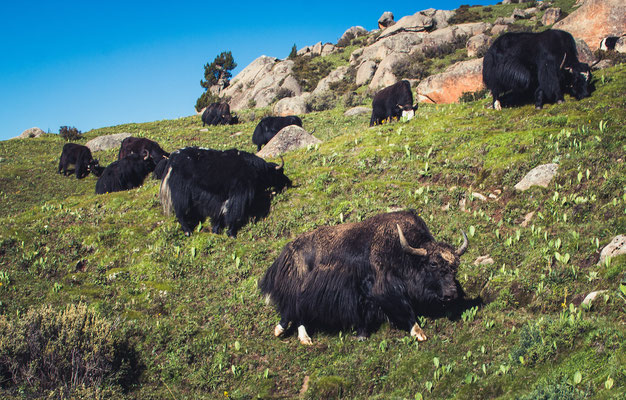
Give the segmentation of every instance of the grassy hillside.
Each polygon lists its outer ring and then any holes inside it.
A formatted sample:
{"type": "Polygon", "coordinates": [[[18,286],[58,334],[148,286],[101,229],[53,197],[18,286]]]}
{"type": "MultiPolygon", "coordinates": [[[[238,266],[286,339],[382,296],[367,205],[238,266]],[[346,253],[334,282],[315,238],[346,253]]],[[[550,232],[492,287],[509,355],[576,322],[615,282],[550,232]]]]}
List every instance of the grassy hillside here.
{"type": "MultiPolygon", "coordinates": [[[[0,143],[0,397],[74,396],[108,398],[374,398],[547,398],[623,398],[626,394],[626,292],[626,257],[618,257],[598,266],[599,250],[616,235],[626,233],[626,97],[626,66],[595,73],[597,91],[589,98],[535,110],[532,105],[498,112],[486,109],[489,99],[458,105],[422,105],[413,121],[368,128],[369,116],[344,117],[342,108],[303,116],[305,129],[315,129],[323,145],[285,155],[286,172],[296,186],[274,197],[268,218],[246,225],[235,239],[211,233],[206,225],[187,239],[174,218],[163,216],[157,196],[159,182],[148,179],[143,187],[126,192],[95,196],[95,177],[80,180],[55,173],[63,141],[55,135],[0,143]],[[280,340],[271,335],[280,316],[258,295],[257,281],[289,240],[316,227],[356,221],[397,207],[418,209],[437,239],[459,245],[461,228],[470,234],[470,244],[457,276],[470,298],[481,296],[486,304],[456,317],[421,320],[429,341],[417,344],[407,333],[385,325],[365,342],[358,342],[351,332],[314,334],[312,347],[301,346],[294,335],[280,340]],[[70,373],[66,388],[57,384],[64,378],[41,378],[46,365],[29,359],[35,331],[55,341],[41,352],[44,360],[65,359],[70,372],[77,344],[91,343],[109,361],[100,379],[73,386],[70,373]],[[549,162],[559,163],[558,177],[549,186],[518,193],[512,188],[532,167],[549,162]],[[589,307],[579,305],[586,293],[606,289],[589,307]],[[475,258],[490,254],[494,265],[473,266],[475,258]],[[525,228],[520,225],[529,212],[536,213],[525,228]],[[481,202],[473,193],[497,196],[481,202]],[[24,378],[14,383],[19,364],[24,378]],[[87,329],[75,321],[92,321],[87,329]]],[[[156,140],[168,151],[187,145],[255,150],[250,140],[256,121],[230,127],[213,127],[203,133],[197,116],[175,120],[117,126],[88,132],[87,138],[124,131],[156,140]]],[[[95,155],[105,164],[116,158],[116,150],[95,155]]]]}

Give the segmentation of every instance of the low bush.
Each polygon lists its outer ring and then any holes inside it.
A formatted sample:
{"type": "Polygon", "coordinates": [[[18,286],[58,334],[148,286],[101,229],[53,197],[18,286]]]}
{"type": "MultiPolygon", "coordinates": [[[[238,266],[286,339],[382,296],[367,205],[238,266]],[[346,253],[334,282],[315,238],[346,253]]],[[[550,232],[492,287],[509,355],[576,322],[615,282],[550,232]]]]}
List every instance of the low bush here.
{"type": "Polygon", "coordinates": [[[311,111],[323,111],[331,109],[335,107],[337,99],[332,91],[326,91],[321,93],[310,96],[307,100],[307,108],[311,111]]]}
{"type": "Polygon", "coordinates": [[[415,52],[397,63],[393,66],[392,71],[398,79],[423,79],[429,75],[428,69],[432,63],[432,60],[426,58],[422,52],[415,52]]]}
{"type": "Polygon", "coordinates": [[[450,25],[454,25],[464,23],[475,22],[483,20],[481,16],[478,12],[471,10],[470,5],[461,5],[456,11],[454,15],[448,21],[450,25]]]}
{"type": "Polygon", "coordinates": [[[295,58],[293,69],[294,76],[304,91],[308,91],[309,92],[315,89],[320,80],[328,75],[331,71],[331,65],[329,62],[317,57],[301,56],[295,58]]]}
{"type": "Polygon", "coordinates": [[[82,134],[77,128],[73,127],[65,126],[61,126],[59,130],[59,135],[68,141],[73,141],[78,140],[82,138],[82,134]]]}

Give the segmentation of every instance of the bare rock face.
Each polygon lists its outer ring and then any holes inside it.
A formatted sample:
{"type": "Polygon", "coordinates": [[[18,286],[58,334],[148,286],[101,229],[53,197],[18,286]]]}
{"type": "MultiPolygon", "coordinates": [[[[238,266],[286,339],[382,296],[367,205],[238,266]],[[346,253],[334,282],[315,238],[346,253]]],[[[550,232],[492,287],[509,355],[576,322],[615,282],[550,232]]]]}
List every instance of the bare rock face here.
{"type": "Polygon", "coordinates": [[[626,36],[621,36],[616,43],[615,47],[615,51],[619,52],[620,53],[626,53],[626,36]]]}
{"type": "Polygon", "coordinates": [[[355,82],[357,86],[363,85],[369,82],[373,77],[376,71],[377,66],[374,61],[368,60],[361,65],[357,71],[355,82]]]}
{"type": "Polygon", "coordinates": [[[353,26],[344,32],[340,38],[339,37],[338,43],[341,42],[346,42],[355,38],[369,34],[367,30],[361,26],[353,26]]]}
{"type": "Polygon", "coordinates": [[[255,60],[232,79],[231,84],[220,93],[231,98],[230,104],[231,110],[238,110],[250,107],[252,104],[256,107],[265,107],[272,103],[281,88],[289,89],[296,96],[302,94],[302,90],[300,86],[292,75],[293,61],[289,60],[281,61],[271,57],[261,56],[255,60]]]}
{"type": "Polygon", "coordinates": [[[349,67],[347,66],[341,66],[336,69],[332,71],[329,75],[321,79],[316,87],[311,94],[315,95],[330,90],[330,84],[341,81],[346,75],[348,71],[349,67]]]}
{"type": "Polygon", "coordinates": [[[279,116],[300,115],[308,113],[307,100],[311,94],[305,93],[300,96],[284,98],[280,100],[274,105],[273,112],[274,116],[279,116]]]}
{"type": "Polygon", "coordinates": [[[533,186],[537,186],[548,187],[548,186],[557,173],[558,168],[558,164],[552,163],[538,166],[528,172],[522,180],[514,186],[516,190],[520,191],[524,191],[528,189],[533,186]]]}
{"type": "Polygon", "coordinates": [[[615,256],[626,254],[626,235],[619,235],[614,237],[610,243],[602,249],[600,254],[599,265],[605,262],[606,257],[617,257],[615,256]]]}
{"type": "Polygon", "coordinates": [[[485,34],[483,33],[477,35],[470,38],[467,43],[466,48],[467,46],[468,57],[472,58],[477,57],[482,57],[491,44],[491,38],[485,34]]]}
{"type": "Polygon", "coordinates": [[[482,71],[483,59],[480,58],[457,63],[451,66],[445,71],[439,74],[429,76],[420,83],[417,88],[418,98],[418,102],[452,103],[457,102],[461,95],[465,92],[474,92],[483,88],[482,71]]]}
{"type": "Polygon", "coordinates": [[[394,74],[393,71],[394,66],[403,60],[407,55],[394,53],[386,57],[379,65],[369,85],[369,89],[373,91],[386,87],[395,83],[399,80],[394,74]]]}
{"type": "Polygon", "coordinates": [[[576,46],[577,50],[577,56],[579,61],[589,64],[589,65],[593,64],[596,60],[595,56],[589,47],[586,42],[581,39],[575,39],[576,46]]]}
{"type": "Polygon", "coordinates": [[[382,14],[378,21],[378,25],[379,29],[384,29],[395,24],[394,16],[392,12],[387,11],[382,14]]]}
{"type": "Polygon", "coordinates": [[[13,138],[13,139],[17,139],[36,138],[46,133],[38,127],[35,127],[24,130],[19,136],[13,138]]]}
{"type": "Polygon", "coordinates": [[[553,29],[561,29],[570,33],[575,37],[585,41],[592,51],[598,50],[602,39],[608,36],[620,36],[626,33],[626,2],[623,0],[586,0],[578,9],[574,11],[567,17],[553,25],[553,29]]]}
{"type": "Polygon", "coordinates": [[[449,20],[457,13],[453,10],[440,10],[431,8],[421,11],[420,13],[428,17],[430,17],[435,21],[435,25],[436,29],[446,28],[449,24],[449,20]]]}
{"type": "Polygon", "coordinates": [[[290,125],[279,131],[256,155],[262,158],[269,158],[276,157],[287,152],[311,145],[321,143],[321,140],[320,140],[309,133],[301,127],[294,125],[290,125]]]}
{"type": "Polygon", "coordinates": [[[552,25],[556,23],[561,17],[563,11],[559,8],[554,7],[552,8],[548,8],[545,12],[542,18],[542,24],[545,25],[552,25]]]}
{"type": "Polygon", "coordinates": [[[492,36],[498,36],[508,30],[508,25],[502,24],[496,24],[491,28],[491,32],[492,36]]]}
{"type": "Polygon", "coordinates": [[[436,23],[434,19],[419,12],[413,15],[403,17],[396,23],[391,26],[384,29],[379,37],[380,39],[394,35],[403,32],[418,32],[429,31],[434,29],[436,23]]]}
{"type": "Polygon", "coordinates": [[[91,152],[102,151],[112,149],[119,148],[123,140],[131,135],[131,133],[119,133],[117,134],[109,135],[97,137],[87,142],[85,145],[89,148],[91,152]]]}

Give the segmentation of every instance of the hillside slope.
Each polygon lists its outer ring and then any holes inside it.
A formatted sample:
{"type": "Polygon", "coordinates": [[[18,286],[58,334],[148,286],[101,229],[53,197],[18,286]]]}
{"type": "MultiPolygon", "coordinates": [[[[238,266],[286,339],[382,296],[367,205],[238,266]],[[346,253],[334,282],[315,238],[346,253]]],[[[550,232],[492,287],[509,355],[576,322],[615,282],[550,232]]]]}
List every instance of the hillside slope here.
{"type": "MultiPolygon", "coordinates": [[[[303,116],[304,127],[315,132],[324,144],[285,155],[285,170],[296,186],[274,197],[268,218],[244,226],[236,239],[210,233],[206,225],[187,239],[174,218],[163,216],[157,195],[159,182],[149,179],[139,190],[95,196],[95,177],[78,180],[55,173],[63,141],[55,135],[0,143],[0,397],[88,396],[102,398],[385,398],[539,398],[555,393],[566,399],[626,397],[626,258],[621,256],[598,265],[599,250],[616,235],[626,233],[626,97],[626,66],[595,72],[596,92],[589,98],[535,110],[531,105],[499,112],[487,109],[488,99],[463,104],[421,106],[414,121],[367,128],[369,116],[344,117],[342,107],[303,116]],[[417,209],[437,239],[459,244],[461,229],[469,233],[470,246],[457,275],[469,298],[481,297],[485,305],[448,318],[425,318],[421,322],[430,340],[418,344],[405,333],[386,324],[366,341],[360,343],[350,332],[314,334],[312,347],[301,346],[293,335],[279,341],[271,334],[279,316],[259,295],[257,281],[289,240],[316,227],[356,221],[395,208],[417,209]],[[103,358],[101,379],[90,380],[68,362],[69,375],[43,376],[50,364],[33,362],[32,353],[44,337],[56,342],[41,353],[47,361],[62,353],[90,360],[81,344],[93,342],[103,358]],[[517,192],[512,187],[534,166],[552,162],[559,163],[558,175],[549,187],[517,192]],[[70,315],[89,315],[93,331],[71,321],[70,315]],[[586,294],[606,289],[589,307],[579,305],[586,294]],[[474,266],[474,259],[489,254],[495,264],[474,266]],[[531,211],[535,213],[526,227],[520,224],[531,211]],[[71,304],[86,304],[87,310],[65,307],[71,304]],[[496,196],[483,202],[476,193],[496,196]]],[[[257,121],[200,132],[201,120],[196,116],[175,120],[117,126],[88,132],[86,138],[127,131],[157,141],[168,151],[187,145],[255,150],[249,138],[257,121]]],[[[97,155],[103,165],[115,159],[116,150],[97,155]]]]}

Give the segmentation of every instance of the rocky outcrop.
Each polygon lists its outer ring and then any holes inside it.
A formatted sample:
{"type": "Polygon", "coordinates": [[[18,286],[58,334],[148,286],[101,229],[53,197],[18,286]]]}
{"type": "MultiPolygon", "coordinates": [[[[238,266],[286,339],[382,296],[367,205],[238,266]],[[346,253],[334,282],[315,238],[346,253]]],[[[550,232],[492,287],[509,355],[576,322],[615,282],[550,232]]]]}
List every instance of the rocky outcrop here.
{"type": "Polygon", "coordinates": [[[91,152],[102,151],[119,148],[123,140],[131,135],[131,133],[119,133],[115,134],[97,137],[89,141],[85,144],[90,150],[91,152]]]}
{"type": "Polygon", "coordinates": [[[330,83],[340,82],[346,75],[349,69],[349,66],[341,66],[336,69],[332,71],[329,75],[321,79],[316,87],[311,94],[315,95],[330,90],[330,83]]]}
{"type": "Polygon", "coordinates": [[[321,140],[320,140],[309,133],[301,127],[295,125],[291,125],[280,130],[256,155],[263,158],[269,158],[276,157],[289,151],[292,151],[304,147],[321,143],[321,140]]]}
{"type": "Polygon", "coordinates": [[[589,47],[586,42],[581,39],[575,39],[576,46],[577,50],[577,56],[579,61],[592,65],[596,60],[595,56],[589,47]]]}
{"type": "Polygon", "coordinates": [[[371,114],[372,110],[371,108],[361,106],[357,106],[345,111],[343,116],[348,116],[348,117],[366,114],[371,114]]]}
{"type": "Polygon", "coordinates": [[[626,235],[619,235],[615,236],[609,244],[603,248],[600,254],[599,264],[603,264],[608,256],[612,258],[617,256],[626,254],[626,235]]]}
{"type": "Polygon", "coordinates": [[[337,43],[342,43],[346,44],[351,40],[358,37],[363,36],[368,34],[367,30],[361,26],[354,26],[345,31],[339,39],[337,43]]]}
{"type": "Polygon", "coordinates": [[[392,12],[386,11],[381,16],[378,20],[378,25],[379,29],[384,29],[395,24],[394,16],[392,12]]]}
{"type": "Polygon", "coordinates": [[[442,73],[430,76],[423,80],[417,87],[418,99],[419,102],[451,103],[457,102],[464,92],[474,92],[483,88],[482,75],[482,70],[483,58],[460,62],[451,66],[442,73]]]}
{"type": "Polygon", "coordinates": [[[373,77],[376,71],[377,65],[374,61],[366,60],[358,69],[356,75],[355,83],[357,86],[361,86],[369,82],[373,77]]]}
{"type": "Polygon", "coordinates": [[[556,23],[561,17],[563,11],[559,8],[552,7],[554,8],[548,8],[545,12],[542,18],[542,24],[545,25],[552,25],[556,23]]]}
{"type": "Polygon", "coordinates": [[[520,191],[524,191],[528,189],[533,186],[548,187],[553,178],[556,176],[559,164],[551,163],[538,166],[533,169],[526,174],[523,179],[514,186],[516,190],[520,191]]]}
{"type": "Polygon", "coordinates": [[[406,32],[414,33],[419,32],[429,31],[434,29],[436,23],[434,19],[419,12],[416,14],[404,17],[394,24],[384,29],[379,37],[381,39],[401,33],[406,32]]]}
{"type": "Polygon", "coordinates": [[[231,85],[221,92],[220,95],[229,97],[231,110],[238,110],[252,106],[263,107],[267,106],[273,102],[279,90],[282,88],[290,90],[296,96],[302,94],[302,90],[300,86],[292,75],[292,70],[294,62],[290,60],[281,61],[277,59],[265,56],[261,56],[255,60],[237,75],[232,80],[231,85]]]}
{"type": "Polygon", "coordinates": [[[307,103],[308,98],[310,97],[310,93],[305,93],[300,96],[284,98],[280,100],[274,105],[273,112],[274,116],[280,116],[299,115],[304,114],[308,112],[307,103]]]}
{"type": "Polygon", "coordinates": [[[600,45],[600,41],[607,36],[620,36],[626,33],[626,2],[623,0],[586,0],[578,9],[574,11],[567,17],[553,25],[553,29],[561,29],[569,32],[575,37],[585,41],[592,51],[597,50],[600,45]]]}
{"type": "Polygon", "coordinates": [[[11,139],[17,139],[36,138],[46,133],[38,127],[34,127],[25,130],[18,136],[11,139]]]}
{"type": "Polygon", "coordinates": [[[372,91],[375,91],[393,84],[397,82],[398,78],[394,75],[393,70],[394,66],[403,60],[407,55],[403,54],[398,54],[394,53],[386,57],[379,65],[369,85],[369,89],[372,91]]]}
{"type": "Polygon", "coordinates": [[[482,33],[472,37],[468,40],[466,47],[468,53],[468,57],[472,58],[477,57],[482,57],[491,44],[491,38],[485,34],[482,33]]]}

